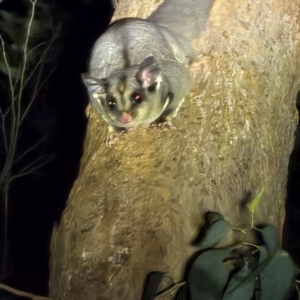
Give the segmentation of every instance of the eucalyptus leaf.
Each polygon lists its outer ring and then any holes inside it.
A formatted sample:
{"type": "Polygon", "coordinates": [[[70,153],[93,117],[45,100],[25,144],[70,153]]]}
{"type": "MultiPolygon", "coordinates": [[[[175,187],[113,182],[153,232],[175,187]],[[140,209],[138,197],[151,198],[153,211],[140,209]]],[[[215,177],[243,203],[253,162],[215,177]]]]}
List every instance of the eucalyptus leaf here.
{"type": "Polygon", "coordinates": [[[203,248],[210,247],[217,243],[218,242],[228,233],[229,233],[232,228],[231,224],[225,220],[223,218],[219,213],[211,212],[207,215],[207,220],[206,224],[205,224],[207,228],[198,244],[199,247],[203,248]]]}
{"type": "Polygon", "coordinates": [[[247,282],[251,282],[256,279],[262,270],[264,270],[273,257],[269,256],[268,258],[268,255],[267,250],[265,246],[260,246],[262,247],[259,247],[260,254],[259,259],[259,264],[248,274],[243,278],[242,277],[238,283],[237,281],[235,287],[233,284],[232,286],[229,290],[230,293],[232,293],[243,285],[249,283],[247,282]]]}
{"type": "Polygon", "coordinates": [[[252,269],[248,268],[247,264],[246,266],[232,276],[228,284],[222,300],[248,300],[252,299],[254,291],[256,281],[256,277],[254,276],[249,276],[253,271],[252,269]],[[235,289],[235,288],[240,282],[244,281],[243,283],[239,285],[239,287],[235,289]],[[248,276],[250,279],[245,281],[245,280],[248,276]]]}
{"type": "Polygon", "coordinates": [[[170,274],[163,272],[157,271],[153,271],[148,274],[146,280],[143,293],[142,300],[153,300],[157,294],[158,293],[170,287],[174,284],[173,280],[170,274]]]}
{"type": "Polygon", "coordinates": [[[186,298],[187,296],[187,288],[186,284],[185,284],[181,286],[178,290],[174,299],[175,300],[184,300],[188,298],[186,298]]]}
{"type": "Polygon", "coordinates": [[[209,211],[208,213],[207,211],[206,218],[206,223],[212,224],[217,221],[222,220],[224,219],[222,215],[221,214],[217,212],[209,211]]]}
{"type": "Polygon", "coordinates": [[[263,239],[266,245],[267,250],[269,255],[272,256],[274,255],[279,246],[279,237],[277,228],[273,225],[268,225],[265,227],[260,231],[263,239]]]}
{"type": "Polygon", "coordinates": [[[287,252],[283,250],[278,250],[268,264],[265,269],[261,271],[260,278],[260,300],[270,300],[268,299],[277,300],[287,300],[294,282],[295,270],[295,266],[292,260],[287,252]]]}
{"type": "Polygon", "coordinates": [[[266,246],[260,246],[259,249],[259,262],[260,266],[267,260],[268,256],[268,254],[266,246]]]}
{"type": "Polygon", "coordinates": [[[223,290],[228,280],[229,275],[229,271],[222,262],[226,256],[230,251],[229,249],[213,249],[201,253],[193,263],[189,272],[187,281],[190,292],[191,300],[221,300],[223,290]]]}
{"type": "Polygon", "coordinates": [[[249,210],[250,210],[251,213],[255,213],[254,212],[260,202],[262,194],[263,194],[264,190],[264,188],[262,188],[262,189],[258,195],[247,205],[249,210]]]}

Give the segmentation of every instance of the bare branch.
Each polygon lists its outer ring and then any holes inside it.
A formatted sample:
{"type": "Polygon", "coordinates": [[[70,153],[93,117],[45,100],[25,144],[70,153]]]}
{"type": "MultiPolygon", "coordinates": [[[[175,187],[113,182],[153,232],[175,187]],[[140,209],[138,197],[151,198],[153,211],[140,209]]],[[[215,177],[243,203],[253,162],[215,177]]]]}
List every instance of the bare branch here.
{"type": "Polygon", "coordinates": [[[35,12],[35,6],[37,0],[30,0],[32,6],[30,18],[28,24],[27,33],[24,46],[23,55],[23,61],[20,81],[19,86],[19,90],[18,97],[15,98],[11,72],[6,56],[5,47],[4,42],[1,36],[1,41],[3,49],[3,53],[5,64],[8,70],[8,74],[10,85],[11,92],[12,102],[10,107],[12,115],[11,122],[10,135],[10,139],[8,147],[7,157],[6,158],[4,167],[1,173],[1,178],[8,178],[11,172],[11,168],[15,155],[17,145],[19,126],[20,128],[21,108],[21,102],[23,91],[23,86],[25,75],[26,68],[27,64],[27,51],[30,34],[35,12]],[[17,100],[17,107],[15,107],[15,100],[17,100]],[[16,113],[16,108],[17,110],[17,116],[16,113]]]}
{"type": "Polygon", "coordinates": [[[26,71],[28,53],[27,52],[29,39],[32,25],[34,17],[36,1],[38,0],[30,0],[30,1],[32,5],[31,13],[28,25],[27,33],[24,46],[23,59],[23,64],[21,74],[20,85],[18,99],[18,116],[17,120],[18,120],[17,124],[19,125],[20,121],[21,107],[21,101],[23,89],[23,85],[25,76],[25,69],[26,71]]]}
{"type": "Polygon", "coordinates": [[[4,143],[5,149],[6,154],[8,150],[7,139],[6,133],[5,122],[5,115],[3,113],[1,108],[0,107],[0,112],[2,123],[1,128],[2,128],[4,143]]]}
{"type": "Polygon", "coordinates": [[[47,139],[47,136],[44,137],[34,145],[33,146],[29,148],[21,154],[14,160],[13,165],[17,163],[19,161],[27,154],[35,149],[47,139]]]}
{"type": "Polygon", "coordinates": [[[23,176],[31,174],[38,170],[46,164],[53,159],[53,156],[47,155],[49,156],[44,155],[37,158],[37,159],[28,164],[19,172],[11,177],[11,181],[15,180],[17,178],[23,177],[23,176]],[[43,159],[46,159],[42,162],[39,162],[43,159]]]}
{"type": "MultiPolygon", "coordinates": [[[[33,69],[27,77],[22,87],[23,88],[24,88],[32,77],[35,72],[37,69],[37,68],[41,66],[44,59],[48,50],[49,50],[51,45],[52,45],[52,42],[51,42],[48,47],[43,53],[41,57],[37,63],[35,65],[33,69]]],[[[41,43],[41,44],[35,47],[30,51],[29,50],[28,54],[36,48],[45,43],[41,43]]]]}
{"type": "Polygon", "coordinates": [[[5,256],[7,255],[8,247],[8,196],[9,186],[7,182],[4,187],[4,251],[2,269],[4,273],[6,269],[6,261],[5,256]]]}
{"type": "MultiPolygon", "coordinates": [[[[57,36],[58,35],[54,35],[51,40],[47,48],[43,53],[40,59],[36,64],[32,71],[28,76],[22,87],[23,88],[25,87],[29,80],[30,80],[37,69],[39,66],[39,71],[34,91],[30,102],[25,109],[23,113],[21,118],[20,123],[21,124],[26,116],[36,96],[44,85],[55,69],[54,67],[47,75],[42,84],[40,84],[41,73],[42,73],[45,60],[45,58],[47,55],[49,50],[57,36]]],[[[43,45],[41,44],[36,47],[43,45]]]]}
{"type": "Polygon", "coordinates": [[[11,93],[13,100],[14,98],[14,91],[12,79],[11,70],[7,59],[5,47],[5,44],[1,34],[0,33],[0,38],[1,44],[3,51],[3,56],[6,68],[7,68],[8,75],[10,88],[11,93]]]}
{"type": "MultiPolygon", "coordinates": [[[[4,180],[8,178],[10,173],[10,170],[14,155],[14,153],[12,150],[12,144],[11,144],[14,140],[15,139],[14,132],[15,134],[14,128],[15,120],[16,116],[14,103],[15,99],[13,82],[12,78],[11,71],[7,58],[6,53],[4,40],[0,34],[0,38],[3,51],[3,56],[6,68],[7,68],[9,84],[10,88],[11,98],[11,104],[9,108],[7,110],[5,114],[3,114],[3,118],[5,118],[8,112],[11,109],[12,118],[11,116],[12,122],[11,120],[12,127],[10,131],[10,138],[9,142],[6,138],[7,144],[7,156],[5,162],[5,164],[1,173],[1,180],[4,180]]],[[[2,121],[5,122],[5,120],[2,121]]]]}
{"type": "Polygon", "coordinates": [[[31,101],[30,102],[25,109],[23,113],[22,117],[20,121],[20,126],[23,121],[32,105],[34,100],[36,96],[39,92],[42,87],[43,87],[45,83],[51,75],[55,69],[54,67],[47,75],[45,79],[43,80],[42,84],[39,84],[41,69],[40,70],[38,77],[37,82],[35,86],[31,101]]]}
{"type": "Polygon", "coordinates": [[[39,296],[29,293],[18,290],[10,287],[4,284],[0,283],[0,289],[22,297],[25,297],[30,298],[34,300],[51,300],[51,298],[39,296]]]}

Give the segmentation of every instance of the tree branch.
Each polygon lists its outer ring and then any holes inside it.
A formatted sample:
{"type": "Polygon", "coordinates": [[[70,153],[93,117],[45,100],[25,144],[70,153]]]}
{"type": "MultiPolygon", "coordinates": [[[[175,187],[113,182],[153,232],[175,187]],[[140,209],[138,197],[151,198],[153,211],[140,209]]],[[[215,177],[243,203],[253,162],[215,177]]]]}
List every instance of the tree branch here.
{"type": "Polygon", "coordinates": [[[11,293],[20,296],[30,298],[34,300],[51,300],[51,298],[39,296],[29,293],[18,290],[10,287],[4,284],[0,283],[0,289],[11,293]]]}

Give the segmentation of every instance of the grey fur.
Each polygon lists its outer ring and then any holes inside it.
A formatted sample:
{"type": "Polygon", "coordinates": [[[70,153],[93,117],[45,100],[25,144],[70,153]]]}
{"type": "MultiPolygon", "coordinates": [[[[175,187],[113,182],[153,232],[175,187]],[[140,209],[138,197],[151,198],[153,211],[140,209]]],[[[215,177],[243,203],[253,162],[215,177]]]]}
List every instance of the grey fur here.
{"type": "Polygon", "coordinates": [[[213,6],[214,0],[165,0],[159,7],[158,9],[151,14],[148,18],[148,20],[156,24],[166,27],[175,32],[190,41],[196,38],[199,34],[205,27],[211,7],[213,6]]]}
{"type": "Polygon", "coordinates": [[[125,18],[114,22],[96,42],[93,48],[90,60],[88,74],[83,74],[82,78],[89,91],[91,103],[109,125],[111,131],[115,128],[128,128],[143,124],[149,124],[159,119],[169,119],[175,117],[183,100],[184,96],[188,94],[190,87],[189,73],[186,67],[194,57],[194,51],[191,44],[192,40],[204,29],[208,14],[214,0],[166,0],[148,19],[132,18],[125,18]]]}

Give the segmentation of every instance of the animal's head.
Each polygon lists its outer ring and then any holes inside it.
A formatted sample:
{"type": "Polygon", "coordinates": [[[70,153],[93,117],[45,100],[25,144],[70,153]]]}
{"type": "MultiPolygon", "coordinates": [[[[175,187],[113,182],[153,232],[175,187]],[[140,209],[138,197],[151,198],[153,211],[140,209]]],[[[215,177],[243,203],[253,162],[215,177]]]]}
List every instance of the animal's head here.
{"type": "Polygon", "coordinates": [[[110,74],[107,78],[97,79],[86,74],[82,74],[82,78],[88,90],[91,102],[94,107],[103,117],[108,123],[118,127],[128,128],[143,124],[149,124],[158,119],[168,105],[168,87],[166,82],[163,82],[163,77],[161,67],[154,57],[150,56],[143,61],[140,65],[136,65],[123,70],[117,70],[110,74]]]}

